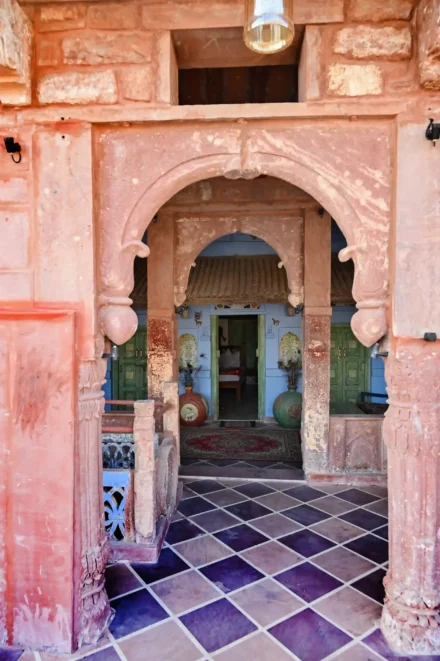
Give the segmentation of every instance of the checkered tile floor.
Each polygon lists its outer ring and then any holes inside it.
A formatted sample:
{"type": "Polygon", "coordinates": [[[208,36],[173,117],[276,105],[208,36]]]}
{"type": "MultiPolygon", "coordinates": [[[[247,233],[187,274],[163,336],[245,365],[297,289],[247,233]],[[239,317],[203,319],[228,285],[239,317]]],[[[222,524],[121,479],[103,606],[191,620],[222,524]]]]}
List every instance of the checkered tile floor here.
{"type": "MultiPolygon", "coordinates": [[[[256,483],[205,480],[185,480],[184,493],[158,564],[117,564],[108,568],[107,587],[116,613],[109,632],[97,650],[85,650],[69,659],[95,661],[144,661],[148,658],[157,661],[243,661],[254,658],[260,661],[320,661],[324,659],[343,661],[390,661],[398,658],[389,649],[378,629],[387,559],[387,508],[386,491],[382,486],[362,489],[331,486],[320,488],[276,482],[256,483]]],[[[0,661],[58,661],[67,658],[45,655],[1,655],[0,661]]],[[[425,661],[440,658],[428,656],[425,661]]]]}

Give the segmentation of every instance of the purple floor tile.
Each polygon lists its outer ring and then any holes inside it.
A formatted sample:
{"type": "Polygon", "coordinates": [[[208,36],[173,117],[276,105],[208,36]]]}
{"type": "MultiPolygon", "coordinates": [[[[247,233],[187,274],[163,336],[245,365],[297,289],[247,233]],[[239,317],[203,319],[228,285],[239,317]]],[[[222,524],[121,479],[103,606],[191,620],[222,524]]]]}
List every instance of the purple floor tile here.
{"type": "Polygon", "coordinates": [[[330,518],[330,515],[309,505],[306,504],[283,511],[283,515],[305,526],[309,526],[313,524],[318,523],[326,519],[330,518]]]}
{"type": "Polygon", "coordinates": [[[302,530],[298,532],[292,533],[279,539],[278,541],[307,558],[332,548],[336,544],[309,530],[302,530]]]}
{"type": "Polygon", "coordinates": [[[357,553],[378,564],[382,564],[388,560],[388,543],[384,540],[382,540],[372,535],[366,535],[343,545],[347,548],[357,553]]]}
{"type": "Polygon", "coordinates": [[[236,491],[250,498],[256,498],[260,496],[266,495],[275,491],[263,484],[254,482],[255,483],[249,483],[235,488],[235,492],[236,491]]]}
{"type": "Polygon", "coordinates": [[[273,513],[270,509],[266,508],[258,503],[248,500],[225,508],[225,510],[238,517],[246,521],[265,516],[273,513]]]}
{"type": "Polygon", "coordinates": [[[217,508],[217,507],[203,498],[197,496],[192,498],[186,499],[180,503],[178,507],[178,511],[185,516],[188,517],[203,513],[217,508]]]}
{"type": "Polygon", "coordinates": [[[389,536],[389,534],[388,525],[385,526],[374,531],[374,534],[377,535],[386,540],[388,540],[389,536]]]}
{"type": "Polygon", "coordinates": [[[144,628],[168,618],[169,616],[151,594],[144,589],[122,597],[112,601],[112,606],[115,610],[115,616],[109,627],[112,634],[117,639],[130,634],[144,628]]]}
{"type": "Polygon", "coordinates": [[[214,536],[238,553],[239,552],[245,550],[269,540],[269,538],[245,524],[243,524],[218,532],[214,536]]]}
{"type": "Polygon", "coordinates": [[[211,653],[249,634],[258,628],[246,618],[238,609],[225,599],[220,600],[184,615],[180,619],[207,652],[211,653]]]}
{"type": "Polygon", "coordinates": [[[340,581],[326,573],[310,563],[306,562],[273,577],[279,582],[305,601],[309,603],[317,599],[343,585],[340,581]]]}
{"type": "Polygon", "coordinates": [[[166,537],[166,541],[171,545],[191,539],[199,536],[205,534],[203,530],[202,530],[191,522],[186,520],[182,520],[171,524],[168,533],[166,537]]]}
{"type": "Polygon", "coordinates": [[[186,570],[190,568],[189,565],[173,552],[170,548],[162,549],[158,563],[154,564],[140,563],[132,563],[132,566],[135,571],[147,585],[162,579],[167,578],[186,570]]]}
{"type": "Polygon", "coordinates": [[[270,633],[290,651],[296,655],[302,661],[320,661],[350,642],[351,638],[329,622],[310,609],[306,609],[269,629],[270,633]]]}
{"type": "Polygon", "coordinates": [[[0,661],[18,661],[21,656],[22,656],[23,652],[23,650],[6,649],[0,649],[0,661]]]}
{"type": "Polygon", "coordinates": [[[221,490],[227,488],[217,481],[211,480],[205,479],[207,480],[200,480],[189,483],[187,485],[190,489],[196,493],[200,494],[204,494],[213,492],[221,490]]]}
{"type": "Polygon", "coordinates": [[[365,492],[358,489],[353,488],[345,491],[339,494],[338,493],[338,497],[359,506],[366,505],[380,499],[379,497],[365,492]]]}
{"type": "Polygon", "coordinates": [[[107,567],[105,574],[105,585],[107,593],[110,599],[131,591],[142,587],[140,582],[133,573],[128,566],[122,563],[117,563],[107,567]]]}
{"type": "Polygon", "coordinates": [[[407,656],[402,656],[393,652],[389,646],[380,630],[378,628],[368,636],[363,641],[367,646],[388,661],[440,661],[440,655],[407,656]]]}
{"type": "Polygon", "coordinates": [[[365,576],[350,585],[361,592],[382,604],[384,603],[385,589],[384,590],[383,580],[386,574],[385,570],[381,569],[381,568],[365,576]]]}
{"type": "Polygon", "coordinates": [[[246,562],[240,556],[233,556],[219,561],[200,569],[201,573],[211,581],[224,592],[228,593],[250,584],[264,577],[264,575],[246,562]]]}
{"type": "Polygon", "coordinates": [[[364,509],[360,508],[341,515],[339,518],[354,525],[370,531],[387,524],[387,520],[383,517],[364,509]]]}
{"type": "Polygon", "coordinates": [[[283,492],[295,498],[304,502],[308,502],[327,495],[327,494],[314,488],[310,487],[306,485],[295,487],[283,492]]]}
{"type": "Polygon", "coordinates": [[[107,649],[100,650],[93,654],[85,657],[84,661],[120,661],[120,658],[116,652],[113,648],[105,648],[107,649]]]}

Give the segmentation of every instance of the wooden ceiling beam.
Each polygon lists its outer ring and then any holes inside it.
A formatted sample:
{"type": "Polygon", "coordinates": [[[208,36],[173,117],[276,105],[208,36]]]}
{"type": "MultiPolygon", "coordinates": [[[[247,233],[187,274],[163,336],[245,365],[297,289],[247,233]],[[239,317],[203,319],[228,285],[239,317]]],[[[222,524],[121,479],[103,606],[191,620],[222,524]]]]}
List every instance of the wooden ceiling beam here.
{"type": "MultiPolygon", "coordinates": [[[[160,30],[200,29],[230,27],[242,27],[244,23],[244,0],[145,0],[143,7],[143,19],[144,27],[160,30]]],[[[332,23],[344,21],[344,0],[296,0],[294,4],[294,21],[297,25],[332,23]]]]}
{"type": "Polygon", "coordinates": [[[304,31],[304,26],[297,26],[295,32],[295,39],[292,46],[278,54],[270,55],[262,55],[254,52],[247,48],[243,39],[243,32],[241,28],[222,28],[203,30],[178,30],[173,33],[173,37],[179,69],[207,68],[244,67],[294,64],[298,62],[300,48],[304,31]]]}

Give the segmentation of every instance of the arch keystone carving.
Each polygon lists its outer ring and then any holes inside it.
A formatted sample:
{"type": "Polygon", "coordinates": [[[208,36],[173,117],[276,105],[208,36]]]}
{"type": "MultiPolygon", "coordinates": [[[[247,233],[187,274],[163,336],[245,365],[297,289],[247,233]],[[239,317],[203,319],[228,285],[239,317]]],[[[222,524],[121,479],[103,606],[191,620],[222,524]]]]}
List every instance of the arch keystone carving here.
{"type": "MultiPolygon", "coordinates": [[[[115,131],[108,128],[101,128],[102,139],[97,141],[100,187],[101,279],[101,307],[101,322],[103,330],[113,341],[126,341],[137,327],[126,302],[133,288],[133,257],[148,255],[141,238],[155,214],[173,195],[196,181],[221,176],[254,178],[260,174],[274,176],[304,190],[332,215],[345,235],[348,246],[340,255],[341,259],[353,259],[355,266],[353,293],[359,310],[353,318],[352,329],[363,344],[371,346],[386,333],[386,304],[388,293],[388,249],[391,189],[391,125],[386,121],[365,127],[361,134],[351,122],[284,120],[274,120],[269,131],[256,121],[242,125],[233,121],[219,125],[208,122],[195,125],[180,123],[167,125],[167,146],[158,139],[158,128],[153,126],[115,131]],[[132,180],[143,182],[143,192],[133,185],[132,180]]],[[[288,300],[294,306],[302,304],[302,290],[294,288],[288,300]]],[[[181,305],[185,283],[177,283],[176,304],[181,305]]]]}

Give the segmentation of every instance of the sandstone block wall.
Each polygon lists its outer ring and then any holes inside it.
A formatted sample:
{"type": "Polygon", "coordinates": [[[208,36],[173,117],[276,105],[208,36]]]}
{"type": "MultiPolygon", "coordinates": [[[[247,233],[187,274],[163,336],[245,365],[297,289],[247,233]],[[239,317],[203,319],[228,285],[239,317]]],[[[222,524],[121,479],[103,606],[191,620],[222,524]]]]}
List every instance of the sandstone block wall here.
{"type": "Polygon", "coordinates": [[[174,49],[170,31],[149,31],[146,23],[142,19],[142,6],[126,2],[92,4],[66,3],[35,6],[31,12],[35,30],[35,54],[36,100],[40,105],[53,104],[130,104],[141,102],[159,105],[177,103],[177,79],[174,49]]]}
{"type": "Polygon", "coordinates": [[[300,101],[387,96],[393,97],[418,91],[420,87],[416,27],[417,13],[414,0],[391,0],[385,3],[378,0],[350,0],[346,5],[345,24],[336,24],[307,26],[302,49],[299,93],[300,101]]]}

